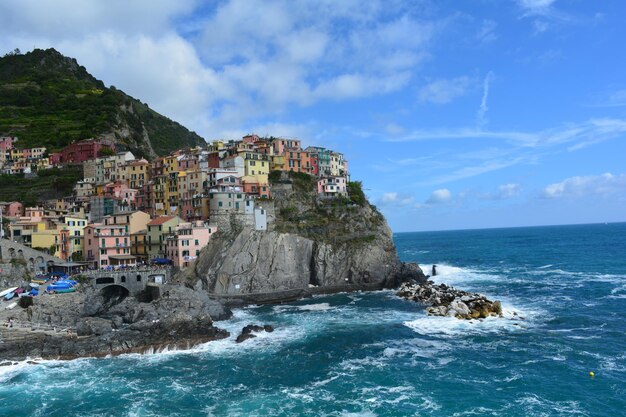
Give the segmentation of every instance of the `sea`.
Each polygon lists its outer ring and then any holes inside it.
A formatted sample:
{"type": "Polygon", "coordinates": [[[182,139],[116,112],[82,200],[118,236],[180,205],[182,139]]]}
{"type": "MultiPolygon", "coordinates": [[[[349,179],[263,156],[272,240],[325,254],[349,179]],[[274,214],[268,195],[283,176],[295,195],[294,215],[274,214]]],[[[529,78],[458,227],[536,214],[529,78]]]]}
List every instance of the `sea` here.
{"type": "Polygon", "coordinates": [[[485,294],[503,302],[504,317],[470,321],[427,316],[420,305],[396,297],[393,291],[345,293],[311,298],[288,304],[237,309],[232,319],[217,324],[233,333],[229,339],[204,344],[188,351],[65,361],[42,361],[35,365],[24,363],[0,368],[0,416],[445,416],[626,416],[626,223],[604,224],[394,234],[394,238],[401,260],[418,262],[428,274],[435,263],[438,269],[434,281],[485,294]],[[251,323],[274,325],[276,330],[236,345],[234,339],[243,326],[251,323]]]}

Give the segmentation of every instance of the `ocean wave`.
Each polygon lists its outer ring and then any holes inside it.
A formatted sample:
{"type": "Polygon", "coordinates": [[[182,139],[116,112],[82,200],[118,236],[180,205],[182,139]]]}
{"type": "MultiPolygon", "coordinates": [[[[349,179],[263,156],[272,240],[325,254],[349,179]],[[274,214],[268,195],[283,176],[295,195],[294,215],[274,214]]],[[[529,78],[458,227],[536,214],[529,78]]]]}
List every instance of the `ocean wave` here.
{"type": "Polygon", "coordinates": [[[427,316],[403,323],[407,327],[411,329],[418,334],[426,336],[435,336],[456,337],[475,334],[498,333],[504,331],[520,331],[526,328],[526,325],[522,322],[504,319],[496,317],[490,317],[480,320],[462,320],[452,317],[427,316]]]}

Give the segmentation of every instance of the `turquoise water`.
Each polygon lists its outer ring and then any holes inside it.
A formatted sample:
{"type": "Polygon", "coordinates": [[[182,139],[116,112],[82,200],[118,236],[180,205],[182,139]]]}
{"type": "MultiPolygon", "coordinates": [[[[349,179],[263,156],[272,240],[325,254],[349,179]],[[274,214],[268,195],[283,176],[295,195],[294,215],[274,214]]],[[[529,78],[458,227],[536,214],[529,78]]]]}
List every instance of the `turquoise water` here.
{"type": "Polygon", "coordinates": [[[440,273],[435,280],[478,292],[503,301],[506,319],[490,319],[471,323],[451,318],[427,317],[417,304],[397,299],[392,292],[341,294],[310,299],[288,305],[256,307],[237,311],[233,319],[219,324],[234,333],[247,323],[272,323],[276,331],[238,345],[232,339],[209,343],[189,352],[56,362],[0,368],[0,416],[201,416],[224,415],[289,416],[620,416],[626,413],[626,224],[594,225],[397,234],[395,240],[402,260],[419,262],[427,267],[436,262],[440,273]]]}

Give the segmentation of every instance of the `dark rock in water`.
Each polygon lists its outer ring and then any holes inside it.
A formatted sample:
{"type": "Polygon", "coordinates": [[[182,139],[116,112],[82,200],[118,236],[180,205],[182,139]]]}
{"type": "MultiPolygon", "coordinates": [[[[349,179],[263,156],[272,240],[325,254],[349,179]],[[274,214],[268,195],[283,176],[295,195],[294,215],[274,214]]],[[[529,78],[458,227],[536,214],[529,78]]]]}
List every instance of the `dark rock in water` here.
{"type": "Polygon", "coordinates": [[[270,325],[265,325],[263,326],[251,324],[246,326],[242,329],[240,335],[236,339],[236,343],[240,343],[246,340],[257,336],[252,333],[257,332],[263,331],[268,332],[273,332],[274,328],[270,325]]]}
{"type": "Polygon", "coordinates": [[[486,318],[490,316],[502,316],[502,307],[499,301],[490,301],[485,296],[456,289],[444,284],[435,284],[431,281],[426,281],[421,283],[409,282],[402,284],[398,290],[397,295],[403,298],[423,304],[427,307],[427,311],[429,315],[455,317],[461,319],[477,319],[486,318]]]}
{"type": "Polygon", "coordinates": [[[246,340],[251,338],[255,338],[257,336],[251,333],[241,333],[236,339],[236,343],[241,343],[246,340]]]}

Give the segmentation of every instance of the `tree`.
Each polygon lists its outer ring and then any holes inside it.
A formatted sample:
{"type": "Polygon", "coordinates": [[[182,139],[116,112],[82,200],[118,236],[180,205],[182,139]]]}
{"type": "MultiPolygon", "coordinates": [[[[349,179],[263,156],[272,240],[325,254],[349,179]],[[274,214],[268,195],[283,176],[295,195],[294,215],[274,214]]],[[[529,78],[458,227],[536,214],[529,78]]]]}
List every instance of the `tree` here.
{"type": "Polygon", "coordinates": [[[115,151],[113,151],[110,147],[104,146],[99,150],[98,155],[100,157],[114,156],[115,155],[115,151]]]}

